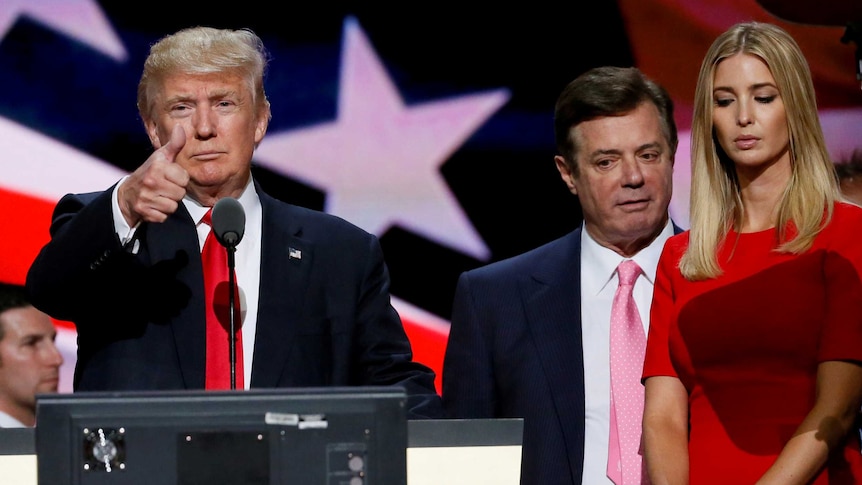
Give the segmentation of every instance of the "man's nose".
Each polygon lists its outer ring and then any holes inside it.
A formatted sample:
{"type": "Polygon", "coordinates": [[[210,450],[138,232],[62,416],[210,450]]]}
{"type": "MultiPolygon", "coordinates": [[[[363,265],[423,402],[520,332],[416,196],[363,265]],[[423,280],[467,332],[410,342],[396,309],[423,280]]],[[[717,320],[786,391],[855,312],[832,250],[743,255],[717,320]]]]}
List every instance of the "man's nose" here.
{"type": "Polygon", "coordinates": [[[212,137],[216,132],[216,125],[215,112],[209,107],[196,108],[196,112],[193,118],[193,126],[195,133],[195,137],[199,139],[206,139],[212,137]]]}

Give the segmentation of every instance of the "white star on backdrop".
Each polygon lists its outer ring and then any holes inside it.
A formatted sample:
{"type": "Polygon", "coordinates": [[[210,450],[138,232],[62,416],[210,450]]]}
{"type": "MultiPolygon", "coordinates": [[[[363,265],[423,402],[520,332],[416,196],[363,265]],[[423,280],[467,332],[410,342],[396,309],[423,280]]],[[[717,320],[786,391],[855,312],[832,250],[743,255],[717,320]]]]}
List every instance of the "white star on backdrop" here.
{"type": "Polygon", "coordinates": [[[326,211],[339,216],[379,236],[395,225],[480,259],[489,259],[490,251],[469,220],[440,173],[440,166],[495,112],[509,99],[509,92],[503,89],[406,106],[356,20],[348,17],[345,22],[337,119],[333,122],[267,135],[256,152],[255,163],[299,180],[326,193],[326,211]]]}
{"type": "Polygon", "coordinates": [[[101,8],[95,0],[2,0],[0,7],[0,40],[9,31],[20,16],[27,16],[74,39],[87,45],[118,61],[125,61],[128,53],[101,8]]]}
{"type": "MultiPolygon", "coordinates": [[[[0,150],[5,156],[0,165],[0,187],[38,196],[50,201],[55,201],[64,194],[70,192],[98,190],[111,185],[122,176],[123,172],[109,164],[48,137],[32,129],[0,116],[0,150]]],[[[127,51],[102,10],[94,0],[0,0],[0,39],[1,41],[21,16],[26,16],[98,51],[118,61],[124,61],[127,57],[127,51]]]]}

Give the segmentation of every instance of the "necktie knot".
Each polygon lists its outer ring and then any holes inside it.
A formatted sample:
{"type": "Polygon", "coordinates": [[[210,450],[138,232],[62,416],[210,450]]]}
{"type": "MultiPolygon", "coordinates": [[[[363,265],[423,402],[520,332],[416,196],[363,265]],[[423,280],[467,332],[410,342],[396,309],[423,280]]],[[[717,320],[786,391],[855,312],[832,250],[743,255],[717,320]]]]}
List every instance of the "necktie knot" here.
{"type": "Polygon", "coordinates": [[[625,260],[620,263],[617,269],[620,286],[633,286],[637,278],[642,272],[642,270],[636,262],[632,260],[625,260]]]}
{"type": "Polygon", "coordinates": [[[211,227],[212,227],[212,207],[211,209],[210,207],[201,220],[202,223],[206,224],[211,227]]]}

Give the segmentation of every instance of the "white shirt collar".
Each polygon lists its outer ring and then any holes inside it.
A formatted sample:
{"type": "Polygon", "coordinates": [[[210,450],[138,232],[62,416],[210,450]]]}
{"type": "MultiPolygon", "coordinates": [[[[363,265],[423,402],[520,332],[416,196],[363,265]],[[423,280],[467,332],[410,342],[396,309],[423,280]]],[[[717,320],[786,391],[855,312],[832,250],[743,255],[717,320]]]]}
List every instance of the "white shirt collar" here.
{"type": "MultiPolygon", "coordinates": [[[[609,248],[600,245],[588,232],[582,222],[581,243],[581,275],[595,275],[592,281],[582,280],[585,289],[589,290],[587,294],[598,294],[612,279],[617,267],[625,258],[609,248]]],[[[659,235],[648,245],[631,258],[641,267],[644,275],[650,282],[654,284],[658,261],[666,240],[674,234],[673,223],[669,220],[659,235]]]]}
{"type": "MultiPolygon", "coordinates": [[[[238,199],[247,215],[250,211],[259,211],[260,205],[260,201],[255,189],[251,176],[247,185],[238,199]]],[[[183,203],[196,225],[199,225],[203,217],[210,208],[203,206],[197,201],[186,195],[183,199],[183,203]]]]}
{"type": "Polygon", "coordinates": [[[19,421],[8,414],[4,412],[0,411],[0,428],[25,428],[29,427],[19,421]]]}

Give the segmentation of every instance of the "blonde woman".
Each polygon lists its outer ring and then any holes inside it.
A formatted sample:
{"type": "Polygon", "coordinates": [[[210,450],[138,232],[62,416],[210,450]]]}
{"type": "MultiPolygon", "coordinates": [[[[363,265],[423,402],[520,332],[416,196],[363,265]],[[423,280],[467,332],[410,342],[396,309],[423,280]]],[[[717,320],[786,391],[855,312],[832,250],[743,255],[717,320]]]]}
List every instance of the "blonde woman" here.
{"type": "Polygon", "coordinates": [[[644,440],[647,465],[652,484],[810,484],[862,483],[862,456],[853,424],[862,401],[862,246],[856,236],[862,228],[862,208],[841,201],[836,175],[824,142],[809,68],[796,42],[782,28],[766,23],[741,23],[719,36],[707,52],[699,74],[692,127],[691,230],[669,239],[658,264],[644,372],[645,386],[644,440]]]}

